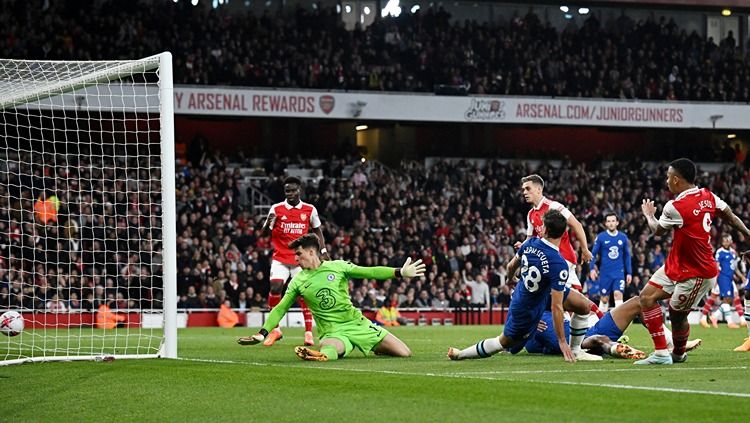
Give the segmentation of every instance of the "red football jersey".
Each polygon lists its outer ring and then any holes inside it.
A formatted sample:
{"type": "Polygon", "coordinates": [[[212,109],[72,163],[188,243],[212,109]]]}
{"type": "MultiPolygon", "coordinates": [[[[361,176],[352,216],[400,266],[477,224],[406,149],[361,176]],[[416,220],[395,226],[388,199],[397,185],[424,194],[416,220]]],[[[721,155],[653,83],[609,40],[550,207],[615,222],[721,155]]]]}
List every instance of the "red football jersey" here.
{"type": "Polygon", "coordinates": [[[273,259],[285,264],[296,265],[294,251],[289,248],[288,244],[292,241],[309,232],[311,228],[318,228],[321,224],[316,208],[312,205],[301,201],[293,208],[288,202],[284,201],[273,205],[270,210],[269,214],[274,213],[276,217],[272,230],[271,239],[273,250],[273,259]]]}
{"type": "MultiPolygon", "coordinates": [[[[531,236],[542,237],[543,221],[543,217],[546,212],[551,209],[560,211],[563,216],[567,219],[573,214],[567,208],[560,203],[543,197],[538,205],[529,210],[527,217],[527,236],[531,236]]],[[[577,258],[569,239],[569,236],[567,228],[562,237],[559,250],[562,257],[567,261],[571,263],[577,263],[577,258]]]]}
{"type": "Polygon", "coordinates": [[[659,225],[668,229],[674,228],[674,233],[672,246],[665,264],[665,273],[671,280],[676,282],[692,278],[712,278],[718,275],[718,267],[714,257],[710,234],[712,222],[717,211],[726,209],[726,203],[707,189],[694,187],[679,194],[675,200],[669,201],[665,206],[659,220],[659,225]]]}

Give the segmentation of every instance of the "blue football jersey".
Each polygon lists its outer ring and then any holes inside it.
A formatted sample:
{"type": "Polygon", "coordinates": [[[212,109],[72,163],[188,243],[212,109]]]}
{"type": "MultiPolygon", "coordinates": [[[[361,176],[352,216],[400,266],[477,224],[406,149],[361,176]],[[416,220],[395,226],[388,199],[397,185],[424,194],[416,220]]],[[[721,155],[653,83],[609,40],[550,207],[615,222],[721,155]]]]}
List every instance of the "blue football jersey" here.
{"type": "Polygon", "coordinates": [[[715,257],[720,269],[720,275],[726,277],[733,277],[735,270],[737,265],[738,259],[736,252],[732,249],[725,249],[722,247],[715,252],[715,257]]]}
{"type": "Polygon", "coordinates": [[[600,274],[605,275],[616,276],[623,277],[620,275],[632,274],[631,263],[631,255],[628,243],[628,237],[623,233],[618,231],[613,235],[606,230],[597,235],[592,252],[594,262],[599,262],[598,270],[600,274]],[[596,259],[601,252],[601,260],[596,259]]]}
{"type": "Polygon", "coordinates": [[[523,244],[517,253],[521,261],[521,278],[513,293],[512,301],[516,303],[514,307],[521,307],[531,311],[545,306],[551,290],[564,291],[568,276],[568,264],[561,256],[556,246],[544,239],[532,237],[523,244]]]}

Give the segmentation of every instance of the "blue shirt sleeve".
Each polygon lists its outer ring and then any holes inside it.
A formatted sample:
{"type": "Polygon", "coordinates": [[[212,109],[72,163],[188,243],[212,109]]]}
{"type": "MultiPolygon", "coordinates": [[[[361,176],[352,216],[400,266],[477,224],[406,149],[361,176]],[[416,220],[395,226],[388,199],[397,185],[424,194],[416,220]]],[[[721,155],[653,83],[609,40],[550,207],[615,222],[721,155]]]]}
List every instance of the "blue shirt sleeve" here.
{"type": "Polygon", "coordinates": [[[597,263],[599,251],[601,247],[601,237],[602,239],[601,233],[596,237],[595,242],[592,251],[592,258],[591,267],[595,269],[597,268],[596,263],[597,263]]]}
{"type": "Polygon", "coordinates": [[[567,262],[563,260],[559,261],[556,261],[550,265],[550,283],[553,290],[559,291],[563,291],[565,288],[567,280],[569,276],[569,271],[567,262]]]}
{"type": "Polygon", "coordinates": [[[623,233],[623,249],[625,264],[626,275],[632,275],[632,261],[628,238],[623,233]]]}

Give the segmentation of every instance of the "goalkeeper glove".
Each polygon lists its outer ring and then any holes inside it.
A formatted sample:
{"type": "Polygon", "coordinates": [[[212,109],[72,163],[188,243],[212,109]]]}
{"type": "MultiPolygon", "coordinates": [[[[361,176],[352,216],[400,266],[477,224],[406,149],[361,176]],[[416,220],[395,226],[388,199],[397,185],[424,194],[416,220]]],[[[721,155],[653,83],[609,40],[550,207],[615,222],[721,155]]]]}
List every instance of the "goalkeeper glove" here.
{"type": "Polygon", "coordinates": [[[422,260],[420,259],[412,263],[411,258],[407,258],[404,264],[400,270],[400,275],[405,278],[411,278],[421,276],[423,276],[426,268],[426,265],[422,263],[422,260]]]}
{"type": "Polygon", "coordinates": [[[263,328],[258,333],[248,337],[242,337],[237,340],[238,344],[243,345],[255,345],[264,341],[267,333],[263,328]]]}

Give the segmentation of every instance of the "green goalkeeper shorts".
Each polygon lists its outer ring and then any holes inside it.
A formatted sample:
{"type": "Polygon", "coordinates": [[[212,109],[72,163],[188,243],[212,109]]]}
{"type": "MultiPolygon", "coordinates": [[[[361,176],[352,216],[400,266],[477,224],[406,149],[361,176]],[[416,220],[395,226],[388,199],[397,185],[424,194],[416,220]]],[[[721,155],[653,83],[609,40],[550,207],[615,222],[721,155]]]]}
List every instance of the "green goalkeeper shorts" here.
{"type": "Polygon", "coordinates": [[[337,325],[333,330],[322,335],[321,341],[331,337],[339,340],[343,343],[345,348],[344,357],[348,356],[353,350],[356,347],[366,355],[376,347],[389,333],[385,328],[374,324],[368,319],[361,316],[359,320],[349,323],[337,325]]]}

